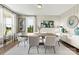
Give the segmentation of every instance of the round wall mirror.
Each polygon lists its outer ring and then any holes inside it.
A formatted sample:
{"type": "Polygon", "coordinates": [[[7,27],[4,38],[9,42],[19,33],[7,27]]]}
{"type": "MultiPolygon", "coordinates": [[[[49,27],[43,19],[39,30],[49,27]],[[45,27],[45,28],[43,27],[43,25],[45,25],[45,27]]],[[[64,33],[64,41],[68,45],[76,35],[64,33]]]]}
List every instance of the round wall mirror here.
{"type": "Polygon", "coordinates": [[[78,24],[78,17],[76,16],[70,16],[68,19],[67,23],[68,27],[73,28],[77,26],[78,24]]]}

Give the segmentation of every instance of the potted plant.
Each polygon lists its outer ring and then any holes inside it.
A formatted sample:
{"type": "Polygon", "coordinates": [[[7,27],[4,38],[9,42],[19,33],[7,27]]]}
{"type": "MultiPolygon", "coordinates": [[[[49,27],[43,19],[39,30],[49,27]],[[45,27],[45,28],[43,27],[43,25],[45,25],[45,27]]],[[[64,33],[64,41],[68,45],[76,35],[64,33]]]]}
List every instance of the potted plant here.
{"type": "Polygon", "coordinates": [[[28,29],[27,32],[32,33],[33,33],[33,26],[30,25],[27,29],[28,29]]]}

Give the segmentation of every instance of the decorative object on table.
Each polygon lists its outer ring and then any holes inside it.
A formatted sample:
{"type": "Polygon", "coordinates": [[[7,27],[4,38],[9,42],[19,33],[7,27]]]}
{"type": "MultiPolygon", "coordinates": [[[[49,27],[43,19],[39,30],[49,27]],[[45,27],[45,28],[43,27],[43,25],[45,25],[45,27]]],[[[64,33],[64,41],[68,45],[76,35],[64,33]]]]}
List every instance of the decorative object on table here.
{"type": "Polygon", "coordinates": [[[68,19],[67,23],[68,27],[73,28],[77,26],[78,24],[78,17],[76,16],[70,16],[68,19]]]}
{"type": "Polygon", "coordinates": [[[40,32],[40,31],[42,27],[40,26],[38,26],[39,34],[40,32]]]}
{"type": "Polygon", "coordinates": [[[41,27],[44,28],[53,28],[54,26],[54,21],[49,21],[45,20],[47,21],[44,20],[41,24],[41,27]]]}
{"type": "Polygon", "coordinates": [[[79,35],[79,27],[77,27],[77,29],[76,27],[74,31],[76,35],[79,35]]]}
{"type": "Polygon", "coordinates": [[[33,33],[33,26],[30,25],[27,30],[27,32],[32,33],[33,33]]]}
{"type": "Polygon", "coordinates": [[[63,33],[67,33],[67,30],[62,26],[60,26],[62,34],[63,33]]]}

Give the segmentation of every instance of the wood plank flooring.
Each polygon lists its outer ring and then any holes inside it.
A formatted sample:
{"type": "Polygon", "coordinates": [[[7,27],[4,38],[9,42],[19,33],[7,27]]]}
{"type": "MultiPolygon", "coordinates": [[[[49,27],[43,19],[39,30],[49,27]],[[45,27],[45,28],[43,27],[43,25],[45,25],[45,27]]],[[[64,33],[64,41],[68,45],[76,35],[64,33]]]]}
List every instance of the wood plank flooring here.
{"type": "Polygon", "coordinates": [[[63,41],[61,41],[62,44],[71,50],[78,55],[79,55],[79,49],[76,48],[67,43],[63,41]]]}
{"type": "MultiPolygon", "coordinates": [[[[12,48],[17,44],[20,42],[16,41],[14,42],[10,42],[9,44],[5,45],[4,46],[0,48],[0,55],[2,55],[6,52],[10,50],[12,48]]],[[[78,55],[79,55],[79,51],[77,51],[77,49],[70,45],[62,41],[60,41],[62,44],[71,50],[78,55]]]]}
{"type": "Polygon", "coordinates": [[[6,44],[2,47],[0,49],[0,55],[2,55],[7,51],[13,47],[18,43],[20,42],[16,41],[14,42],[10,42],[10,43],[6,45],[6,44]]]}

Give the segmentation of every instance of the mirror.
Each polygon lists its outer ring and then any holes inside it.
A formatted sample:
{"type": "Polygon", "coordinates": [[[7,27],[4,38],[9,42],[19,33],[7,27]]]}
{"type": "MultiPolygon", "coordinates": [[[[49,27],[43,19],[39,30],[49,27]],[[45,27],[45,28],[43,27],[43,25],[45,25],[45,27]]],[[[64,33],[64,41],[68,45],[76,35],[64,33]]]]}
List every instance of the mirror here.
{"type": "Polygon", "coordinates": [[[78,24],[78,17],[76,16],[71,16],[68,18],[67,25],[68,27],[73,28],[77,26],[78,24]]]}

